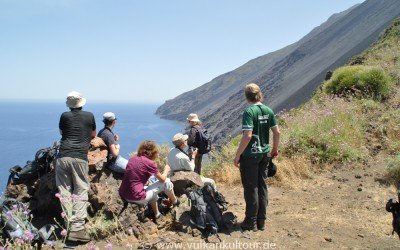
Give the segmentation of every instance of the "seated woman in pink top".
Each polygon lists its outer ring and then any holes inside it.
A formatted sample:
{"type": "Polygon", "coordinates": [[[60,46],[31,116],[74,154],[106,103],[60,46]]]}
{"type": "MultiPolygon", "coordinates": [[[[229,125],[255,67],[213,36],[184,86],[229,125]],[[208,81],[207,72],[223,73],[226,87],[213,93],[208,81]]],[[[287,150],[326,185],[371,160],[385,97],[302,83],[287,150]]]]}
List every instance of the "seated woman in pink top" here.
{"type": "Polygon", "coordinates": [[[161,213],[159,212],[157,203],[158,193],[165,192],[173,205],[178,205],[178,200],[175,195],[173,189],[173,185],[169,178],[167,178],[170,171],[170,166],[166,165],[162,174],[158,170],[156,163],[154,161],[159,155],[158,146],[152,141],[143,141],[139,146],[137,155],[129,159],[126,169],[119,191],[120,196],[129,202],[135,201],[133,202],[145,205],[145,204],[150,203],[156,218],[160,217],[161,213]],[[145,188],[144,187],[150,176],[154,175],[159,180],[145,188]]]}

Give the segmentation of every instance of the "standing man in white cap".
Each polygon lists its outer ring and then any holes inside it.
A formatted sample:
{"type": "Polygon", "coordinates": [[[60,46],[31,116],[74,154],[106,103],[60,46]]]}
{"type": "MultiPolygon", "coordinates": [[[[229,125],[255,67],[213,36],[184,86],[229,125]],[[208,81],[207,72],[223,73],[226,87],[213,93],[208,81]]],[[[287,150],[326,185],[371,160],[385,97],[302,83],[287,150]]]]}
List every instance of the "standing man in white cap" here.
{"type": "Polygon", "coordinates": [[[211,149],[211,140],[206,129],[202,127],[202,123],[199,119],[197,114],[191,113],[187,118],[190,128],[188,135],[188,139],[189,153],[194,149],[192,148],[197,148],[197,153],[195,157],[195,167],[194,171],[200,175],[201,175],[201,167],[203,154],[208,153],[211,149]]]}
{"type": "Polygon", "coordinates": [[[60,116],[59,126],[60,132],[62,136],[61,140],[59,156],[56,161],[56,166],[55,170],[56,176],[56,184],[61,195],[60,199],[62,208],[67,215],[65,219],[67,227],[69,229],[67,241],[80,242],[84,243],[90,241],[90,238],[86,232],[85,227],[85,220],[87,216],[87,208],[89,184],[88,175],[88,160],[87,156],[91,139],[95,137],[96,133],[96,126],[93,114],[82,110],[82,108],[85,104],[86,100],[80,93],[73,91],[68,94],[66,104],[70,108],[70,112],[65,112],[60,116]]]}
{"type": "Polygon", "coordinates": [[[103,139],[107,146],[108,150],[107,163],[107,167],[112,170],[119,173],[125,173],[126,168],[128,160],[120,156],[120,145],[118,144],[119,136],[113,133],[113,128],[115,127],[117,118],[114,113],[110,112],[103,113],[103,122],[105,125],[105,127],[99,131],[98,136],[103,139]]]}

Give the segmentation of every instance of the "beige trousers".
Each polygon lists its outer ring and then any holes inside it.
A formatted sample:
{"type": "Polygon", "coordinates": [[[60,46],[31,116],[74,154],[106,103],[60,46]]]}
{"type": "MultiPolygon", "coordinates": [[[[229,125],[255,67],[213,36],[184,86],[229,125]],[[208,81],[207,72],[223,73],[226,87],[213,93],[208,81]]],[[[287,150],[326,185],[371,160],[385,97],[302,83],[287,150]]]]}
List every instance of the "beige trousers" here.
{"type": "Polygon", "coordinates": [[[59,190],[61,196],[60,199],[61,205],[65,216],[64,218],[66,225],[70,231],[79,231],[85,229],[85,220],[87,216],[87,208],[89,184],[88,175],[88,162],[79,158],[63,157],[57,159],[55,171],[56,175],[56,184],[59,190]]]}

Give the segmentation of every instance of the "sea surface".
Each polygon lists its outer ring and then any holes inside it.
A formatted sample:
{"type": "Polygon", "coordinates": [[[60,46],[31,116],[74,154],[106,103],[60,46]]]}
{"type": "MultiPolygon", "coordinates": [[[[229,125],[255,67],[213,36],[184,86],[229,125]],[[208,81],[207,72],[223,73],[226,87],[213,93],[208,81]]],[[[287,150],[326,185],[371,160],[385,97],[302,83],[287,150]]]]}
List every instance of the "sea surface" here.
{"type": "MultiPolygon", "coordinates": [[[[36,152],[40,149],[52,146],[53,143],[61,139],[58,127],[60,115],[64,112],[70,110],[65,106],[65,102],[60,101],[60,103],[14,102],[0,102],[0,192],[4,191],[9,175],[8,169],[16,165],[24,166],[28,160],[33,160],[36,152]]],[[[137,150],[138,143],[146,139],[153,140],[160,144],[168,144],[172,146],[171,140],[174,134],[185,131],[185,124],[161,119],[154,114],[158,105],[140,104],[114,104],[88,103],[84,106],[84,110],[92,112],[96,120],[97,131],[104,127],[102,120],[102,114],[106,112],[114,112],[117,118],[117,122],[114,131],[120,137],[119,141],[121,146],[121,155],[128,158],[130,153],[137,150]]]]}

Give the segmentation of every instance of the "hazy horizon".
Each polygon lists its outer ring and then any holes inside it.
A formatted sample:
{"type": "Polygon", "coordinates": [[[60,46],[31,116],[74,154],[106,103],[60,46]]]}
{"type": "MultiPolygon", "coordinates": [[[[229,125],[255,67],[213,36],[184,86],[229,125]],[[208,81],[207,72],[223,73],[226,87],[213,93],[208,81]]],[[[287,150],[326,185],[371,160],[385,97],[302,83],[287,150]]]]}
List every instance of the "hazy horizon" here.
{"type": "Polygon", "coordinates": [[[21,101],[57,101],[64,100],[67,93],[73,90],[80,92],[91,102],[162,104],[167,100],[200,86],[218,76],[235,69],[252,59],[280,49],[297,41],[334,14],[346,10],[363,0],[339,0],[327,3],[316,0],[292,1],[288,0],[276,1],[255,1],[229,0],[193,2],[175,0],[166,2],[160,1],[121,1],[117,3],[105,1],[84,0],[80,1],[61,0],[57,1],[39,0],[28,2],[20,0],[0,0],[0,52],[2,56],[0,63],[0,82],[3,88],[0,94],[0,100],[21,101]]]}

